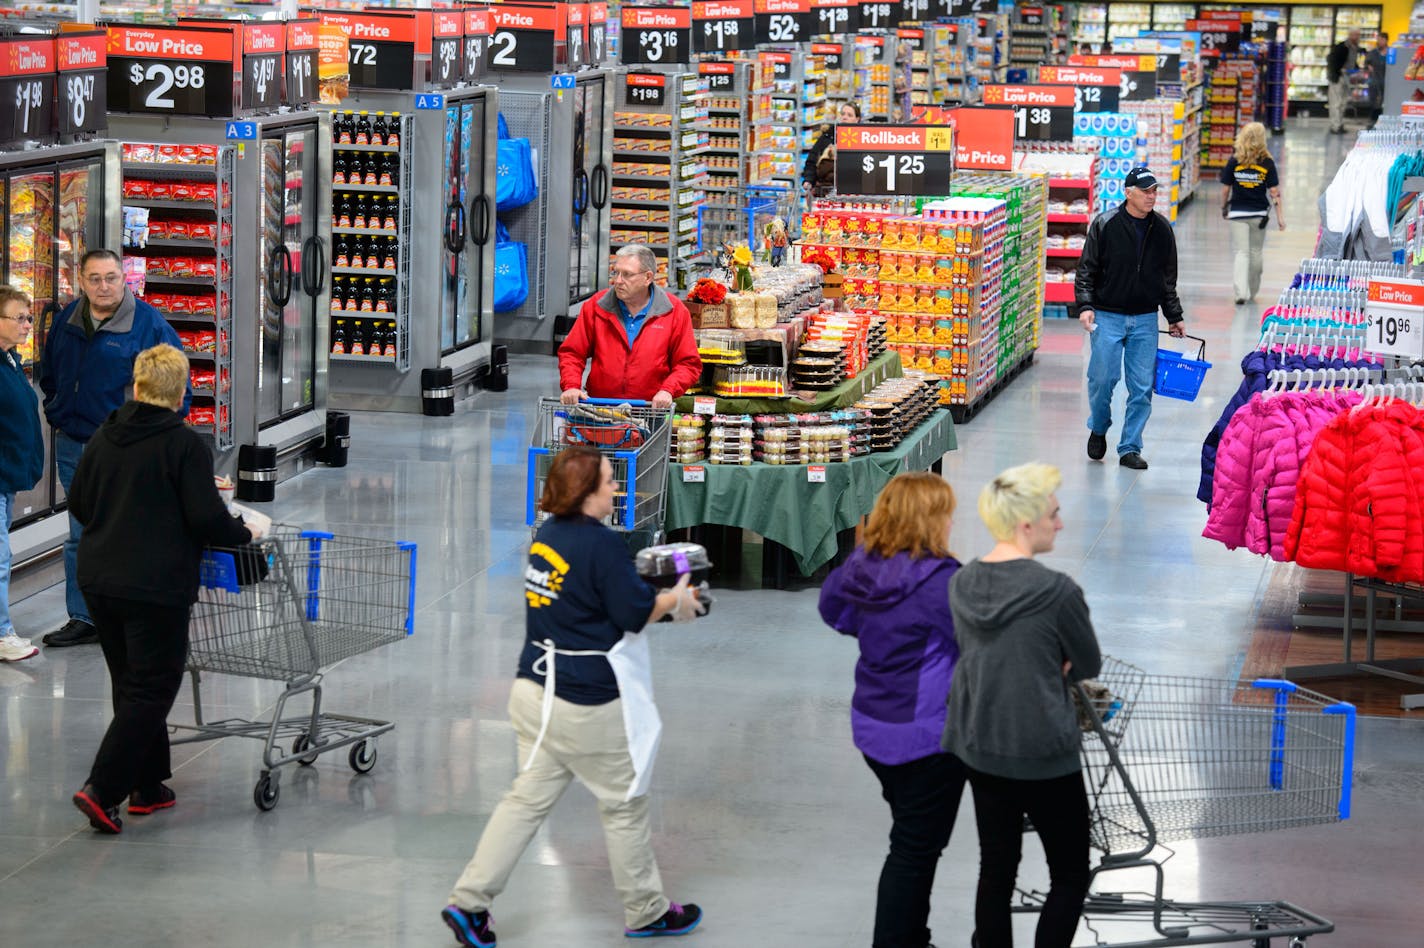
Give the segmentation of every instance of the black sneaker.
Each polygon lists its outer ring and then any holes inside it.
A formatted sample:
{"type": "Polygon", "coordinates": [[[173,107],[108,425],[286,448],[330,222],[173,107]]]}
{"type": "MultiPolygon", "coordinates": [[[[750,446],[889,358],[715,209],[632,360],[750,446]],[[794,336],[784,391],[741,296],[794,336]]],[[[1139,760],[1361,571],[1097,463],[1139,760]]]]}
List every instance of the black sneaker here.
{"type": "Polygon", "coordinates": [[[128,811],[130,815],[148,815],[162,809],[173,808],[176,804],[176,793],[169,787],[161,783],[154,789],[146,792],[138,791],[131,793],[128,803],[128,811]]]}
{"type": "Polygon", "coordinates": [[[1087,444],[1087,454],[1090,459],[1095,460],[1100,460],[1104,458],[1107,448],[1105,433],[1101,433],[1091,432],[1087,444]]]}
{"type": "Polygon", "coordinates": [[[469,912],[452,903],[442,910],[441,917],[454,934],[457,941],[467,948],[496,948],[496,934],[492,928],[493,918],[488,911],[469,912]]]}
{"type": "Polygon", "coordinates": [[[635,929],[625,929],[625,937],[637,938],[685,935],[697,927],[702,917],[702,911],[697,905],[689,903],[685,906],[672,902],[663,916],[651,924],[635,929]]]}
{"type": "Polygon", "coordinates": [[[72,800],[77,809],[87,817],[92,827],[102,833],[116,835],[122,832],[122,822],[118,815],[118,807],[103,807],[92,785],[87,784],[73,795],[72,800]]]}
{"type": "Polygon", "coordinates": [[[70,619],[63,627],[45,635],[42,640],[45,645],[53,647],[66,647],[97,643],[98,639],[97,632],[93,625],[77,619],[70,619]]]}
{"type": "Polygon", "coordinates": [[[1148,463],[1139,453],[1131,452],[1121,456],[1119,462],[1121,466],[1136,470],[1144,470],[1148,469],[1148,463]]]}

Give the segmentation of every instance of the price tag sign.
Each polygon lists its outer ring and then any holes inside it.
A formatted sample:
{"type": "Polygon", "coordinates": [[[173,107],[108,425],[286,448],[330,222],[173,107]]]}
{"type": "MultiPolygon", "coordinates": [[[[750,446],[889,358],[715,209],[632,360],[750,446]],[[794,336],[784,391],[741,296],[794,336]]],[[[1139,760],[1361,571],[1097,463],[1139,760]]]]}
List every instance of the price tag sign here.
{"type": "Polygon", "coordinates": [[[735,78],[736,64],[729,61],[704,61],[699,63],[698,70],[699,74],[707,79],[710,92],[723,95],[732,94],[735,89],[735,78]]]}
{"type": "MultiPolygon", "coordinates": [[[[1021,22],[1025,25],[1037,26],[1044,24],[1044,12],[1042,7],[1019,7],[1019,13],[1021,22]]],[[[1041,75],[1039,81],[1043,81],[1041,75]]]]}
{"type": "Polygon", "coordinates": [[[463,57],[464,77],[467,82],[476,82],[483,76],[485,71],[489,37],[491,29],[489,11],[485,9],[467,9],[464,14],[464,48],[463,57]]]}
{"type": "Polygon", "coordinates": [[[301,108],[318,97],[319,20],[289,20],[286,25],[286,57],[284,75],[286,105],[295,108],[301,108]]]}
{"type": "Polygon", "coordinates": [[[282,103],[282,60],[285,54],[285,27],[279,23],[266,24],[244,23],[242,27],[243,42],[241,104],[243,110],[273,111],[282,103]]]}
{"type": "Polygon", "coordinates": [[[174,115],[230,117],[234,110],[234,79],[240,67],[241,53],[238,36],[229,28],[111,26],[107,30],[109,68],[107,87],[108,104],[111,111],[174,115]]]}
{"type": "Polygon", "coordinates": [[[408,13],[362,13],[354,14],[322,12],[322,22],[338,26],[348,37],[348,68],[350,85],[355,87],[409,90],[414,84],[416,52],[430,52],[430,37],[428,29],[422,32],[417,17],[408,13]]]}
{"type": "Polygon", "coordinates": [[[810,7],[810,0],[754,0],[755,39],[756,43],[781,44],[796,43],[808,38],[812,31],[810,7]]]}
{"type": "Polygon", "coordinates": [[[655,73],[630,72],[625,76],[624,97],[624,107],[637,110],[660,109],[666,104],[666,76],[655,73]]]}
{"type": "Polygon", "coordinates": [[[685,64],[690,62],[691,44],[691,12],[689,8],[661,7],[624,7],[621,12],[622,37],[621,57],[624,64],[685,64]]]}
{"type": "Polygon", "coordinates": [[[947,124],[952,121],[955,127],[956,167],[961,169],[1005,171],[1012,169],[1015,116],[1014,109],[1008,108],[971,107],[947,109],[930,108],[921,120],[928,124],[947,124]]]}
{"type": "Polygon", "coordinates": [[[700,465],[685,465],[683,468],[683,474],[682,479],[684,483],[705,483],[706,477],[706,471],[704,466],[700,465]]]}
{"type": "Polygon", "coordinates": [[[760,62],[767,62],[772,65],[774,81],[783,80],[789,80],[792,70],[793,55],[789,52],[763,51],[758,54],[760,62]]]}
{"type": "Polygon", "coordinates": [[[26,141],[49,136],[53,133],[55,117],[55,74],[57,70],[56,44],[53,38],[37,36],[0,40],[0,142],[26,141]]]}
{"type": "Polygon", "coordinates": [[[998,8],[998,0],[952,0],[950,16],[959,17],[995,13],[998,8]]]}
{"type": "Polygon", "coordinates": [[[607,50],[607,4],[602,2],[588,4],[589,17],[588,30],[588,59],[590,65],[597,66],[602,65],[606,58],[607,50]]]}
{"type": "Polygon", "coordinates": [[[947,126],[910,125],[883,125],[841,125],[836,127],[835,183],[837,192],[846,195],[884,195],[941,196],[949,194],[951,177],[955,166],[955,130],[947,126]]]}
{"type": "Polygon", "coordinates": [[[454,11],[433,11],[430,18],[431,26],[431,46],[430,79],[433,84],[439,86],[454,85],[463,79],[465,69],[463,61],[465,39],[464,18],[462,13],[454,11]]]}
{"type": "Polygon", "coordinates": [[[899,0],[899,22],[921,22],[928,19],[931,4],[931,0],[899,0]]]}
{"type": "Polygon", "coordinates": [[[891,29],[900,21],[899,14],[899,3],[888,0],[862,0],[860,11],[862,28],[877,29],[891,29]]]}
{"type": "Polygon", "coordinates": [[[914,27],[901,27],[896,30],[896,37],[904,47],[913,50],[923,49],[925,32],[923,29],[914,27]]]}
{"type": "Polygon", "coordinates": [[[58,129],[61,134],[99,133],[107,129],[107,39],[103,30],[79,33],[61,33],[55,39],[58,65],[58,129]]]}
{"type": "Polygon", "coordinates": [[[809,465],[807,471],[807,479],[808,483],[826,483],[826,467],[823,465],[809,465]]]}
{"type": "Polygon", "coordinates": [[[1401,115],[1404,117],[1419,118],[1424,118],[1424,101],[1406,101],[1401,104],[1401,115]]]}
{"type": "Polygon", "coordinates": [[[1424,358],[1424,282],[1398,279],[1385,280],[1371,279],[1368,284],[1365,312],[1368,328],[1366,348],[1373,353],[1400,356],[1416,359],[1424,358]]]}
{"type": "Polygon", "coordinates": [[[1201,33],[1200,47],[1202,57],[1216,57],[1239,52],[1242,39],[1240,20],[1199,19],[1186,21],[1185,30],[1201,33]]]}
{"type": "Polygon", "coordinates": [[[1118,112],[1121,87],[1121,69],[1107,67],[1067,66],[1046,66],[1039,66],[1039,84],[1066,85],[1075,87],[1075,112],[1118,112]]]}
{"type": "Polygon", "coordinates": [[[861,8],[859,0],[811,0],[812,12],[812,30],[813,34],[830,35],[858,32],[861,25],[861,8]]]}
{"type": "Polygon", "coordinates": [[[984,87],[983,102],[986,106],[1010,106],[1014,108],[1015,137],[1021,140],[1044,141],[1070,141],[1073,135],[1073,112],[1075,101],[1075,88],[1067,86],[1045,85],[1024,86],[1010,85],[990,85],[984,87]]]}
{"type": "Polygon", "coordinates": [[[694,397],[694,414],[705,415],[716,415],[716,397],[694,397]]]}
{"type": "Polygon", "coordinates": [[[554,5],[532,5],[498,4],[490,8],[492,34],[489,49],[489,68],[495,71],[552,72],[555,65],[555,45],[565,41],[565,24],[564,11],[554,5]]]}
{"type": "Polygon", "coordinates": [[[846,46],[840,43],[812,43],[809,51],[814,55],[821,57],[826,70],[841,70],[847,68],[846,46]]]}

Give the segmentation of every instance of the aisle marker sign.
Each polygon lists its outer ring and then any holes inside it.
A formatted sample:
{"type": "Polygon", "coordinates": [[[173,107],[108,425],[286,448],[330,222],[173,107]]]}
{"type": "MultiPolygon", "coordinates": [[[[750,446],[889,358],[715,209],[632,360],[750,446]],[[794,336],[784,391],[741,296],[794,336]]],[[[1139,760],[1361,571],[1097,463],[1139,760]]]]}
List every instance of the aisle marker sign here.
{"type": "Polygon", "coordinates": [[[285,101],[288,106],[295,108],[303,107],[318,97],[319,22],[314,19],[288,21],[286,25],[284,75],[285,101]]]}
{"type": "Polygon", "coordinates": [[[1080,66],[1039,66],[1039,84],[1075,86],[1075,111],[1085,113],[1118,111],[1121,86],[1122,71],[1116,67],[1080,66]]]}
{"type": "Polygon", "coordinates": [[[1403,356],[1413,359],[1424,359],[1424,282],[1399,279],[1384,280],[1371,278],[1368,285],[1365,313],[1367,320],[1367,351],[1379,354],[1403,356]]]}
{"type": "Polygon", "coordinates": [[[756,43],[783,44],[796,43],[808,38],[812,30],[812,18],[810,10],[810,0],[754,0],[755,38],[756,43]]]}
{"type": "Polygon", "coordinates": [[[58,129],[61,134],[98,133],[107,129],[107,66],[106,37],[103,31],[64,32],[56,37],[58,80],[58,129]]]}
{"type": "Polygon", "coordinates": [[[983,88],[983,104],[987,106],[1009,106],[1014,108],[1015,137],[1021,140],[1046,141],[1070,141],[1073,137],[1076,91],[1072,86],[1052,85],[988,85],[983,88]]]}
{"type": "Polygon", "coordinates": [[[950,181],[955,168],[955,129],[951,126],[881,124],[877,125],[841,125],[836,127],[835,183],[837,192],[844,195],[882,195],[942,196],[950,194],[950,181]]]}
{"type": "Polygon", "coordinates": [[[621,12],[622,38],[621,58],[624,64],[664,65],[689,63],[691,51],[691,9],[684,7],[624,7],[621,12]]]}
{"type": "Polygon", "coordinates": [[[754,6],[752,0],[694,0],[691,6],[693,51],[700,53],[719,53],[752,48],[755,44],[755,29],[754,6]]]}
{"type": "Polygon", "coordinates": [[[241,64],[241,44],[231,28],[183,27],[111,26],[107,28],[108,59],[107,95],[110,111],[173,115],[228,117],[234,112],[234,81],[241,64]]]}
{"type": "Polygon", "coordinates": [[[56,44],[53,38],[35,35],[0,40],[0,109],[10,114],[9,120],[0,119],[0,142],[33,140],[50,136],[54,128],[55,112],[55,76],[57,63],[56,44]]]}

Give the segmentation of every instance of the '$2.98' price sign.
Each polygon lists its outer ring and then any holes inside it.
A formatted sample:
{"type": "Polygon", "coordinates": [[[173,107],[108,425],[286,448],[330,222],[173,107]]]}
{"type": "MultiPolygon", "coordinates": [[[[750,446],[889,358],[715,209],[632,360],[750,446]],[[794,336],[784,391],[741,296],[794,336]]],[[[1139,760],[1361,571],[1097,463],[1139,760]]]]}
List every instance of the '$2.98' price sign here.
{"type": "Polygon", "coordinates": [[[186,27],[179,29],[117,26],[109,28],[108,100],[110,110],[175,115],[231,116],[234,104],[233,84],[236,61],[232,31],[186,27]]]}
{"type": "Polygon", "coordinates": [[[1424,358],[1424,282],[1399,279],[1382,280],[1370,279],[1368,286],[1365,313],[1368,321],[1366,349],[1371,352],[1409,357],[1413,359],[1424,358]]]}
{"type": "Polygon", "coordinates": [[[836,128],[835,184],[837,192],[844,195],[888,195],[941,196],[949,194],[951,177],[954,167],[954,130],[946,126],[909,125],[841,125],[836,128]]]}

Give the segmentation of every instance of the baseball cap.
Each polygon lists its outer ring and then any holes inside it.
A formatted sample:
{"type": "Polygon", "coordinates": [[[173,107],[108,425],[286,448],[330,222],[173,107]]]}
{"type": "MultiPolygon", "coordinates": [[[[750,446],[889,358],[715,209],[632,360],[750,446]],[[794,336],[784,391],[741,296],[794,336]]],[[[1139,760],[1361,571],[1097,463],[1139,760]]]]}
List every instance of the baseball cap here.
{"type": "Polygon", "coordinates": [[[1124,181],[1124,188],[1138,188],[1142,190],[1148,190],[1158,187],[1158,182],[1153,173],[1147,167],[1138,167],[1130,170],[1124,181]]]}

